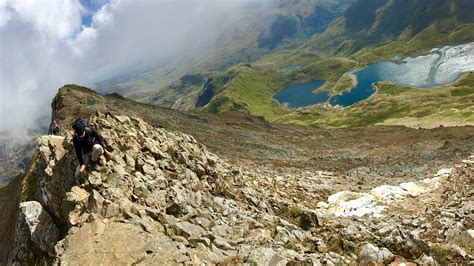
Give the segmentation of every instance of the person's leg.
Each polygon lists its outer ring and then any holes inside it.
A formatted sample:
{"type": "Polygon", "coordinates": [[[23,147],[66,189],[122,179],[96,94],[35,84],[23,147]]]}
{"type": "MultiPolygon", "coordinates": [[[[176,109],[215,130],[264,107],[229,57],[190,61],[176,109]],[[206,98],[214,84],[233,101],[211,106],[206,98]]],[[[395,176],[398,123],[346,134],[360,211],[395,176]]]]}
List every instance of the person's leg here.
{"type": "Polygon", "coordinates": [[[75,172],[75,176],[76,180],[79,179],[80,175],[80,164],[78,164],[78,165],[75,172]]]}
{"type": "Polygon", "coordinates": [[[99,158],[104,152],[104,150],[102,146],[98,144],[95,144],[93,147],[92,152],[91,159],[94,163],[98,162],[99,158]]]}
{"type": "Polygon", "coordinates": [[[85,153],[87,154],[83,154],[83,157],[84,163],[86,166],[87,167],[90,161],[91,157],[91,153],[85,153]]]}

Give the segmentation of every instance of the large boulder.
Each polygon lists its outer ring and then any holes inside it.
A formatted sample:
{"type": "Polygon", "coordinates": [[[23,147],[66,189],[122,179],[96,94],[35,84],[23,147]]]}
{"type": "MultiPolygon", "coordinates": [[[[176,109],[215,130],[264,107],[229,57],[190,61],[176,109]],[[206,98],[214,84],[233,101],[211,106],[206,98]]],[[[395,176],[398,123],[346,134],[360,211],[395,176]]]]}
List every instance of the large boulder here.
{"type": "Polygon", "coordinates": [[[246,262],[252,265],[263,265],[261,266],[268,265],[266,266],[275,265],[287,265],[288,261],[288,260],[280,255],[271,248],[260,247],[253,250],[251,252],[246,262]]]}
{"type": "Polygon", "coordinates": [[[38,148],[31,161],[29,169],[24,178],[24,189],[23,193],[25,198],[29,200],[33,200],[37,201],[49,211],[54,216],[57,221],[67,221],[68,212],[63,210],[63,200],[67,192],[69,192],[74,184],[80,181],[75,179],[75,171],[77,164],[71,141],[64,137],[58,136],[42,136],[37,139],[38,144],[38,148]]]}
{"type": "Polygon", "coordinates": [[[20,212],[15,231],[16,238],[10,257],[9,264],[29,264],[36,260],[41,261],[47,261],[56,255],[54,247],[59,239],[60,234],[58,229],[47,212],[43,208],[39,202],[33,201],[20,203],[20,212]]]}

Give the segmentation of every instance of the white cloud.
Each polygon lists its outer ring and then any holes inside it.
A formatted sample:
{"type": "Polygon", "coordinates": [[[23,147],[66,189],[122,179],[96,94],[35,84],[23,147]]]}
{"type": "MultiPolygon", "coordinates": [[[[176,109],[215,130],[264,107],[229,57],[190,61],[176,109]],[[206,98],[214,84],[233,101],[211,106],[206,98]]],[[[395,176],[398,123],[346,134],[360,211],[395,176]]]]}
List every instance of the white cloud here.
{"type": "Polygon", "coordinates": [[[157,1],[145,0],[112,0],[104,5],[94,14],[90,27],[82,27],[81,16],[91,11],[80,4],[79,0],[0,0],[0,122],[0,131],[35,128],[39,118],[50,114],[50,101],[60,86],[67,83],[90,85],[99,80],[141,64],[155,63],[164,58],[190,53],[203,46],[209,45],[219,32],[227,25],[231,25],[239,15],[241,5],[250,1],[194,0],[157,1]]]}
{"type": "Polygon", "coordinates": [[[19,0],[16,1],[8,0],[5,3],[6,7],[15,12],[17,16],[17,19],[30,23],[40,32],[50,35],[54,38],[64,38],[73,32],[80,29],[81,23],[81,15],[84,9],[78,1],[74,0],[43,0],[39,1],[19,0]]]}

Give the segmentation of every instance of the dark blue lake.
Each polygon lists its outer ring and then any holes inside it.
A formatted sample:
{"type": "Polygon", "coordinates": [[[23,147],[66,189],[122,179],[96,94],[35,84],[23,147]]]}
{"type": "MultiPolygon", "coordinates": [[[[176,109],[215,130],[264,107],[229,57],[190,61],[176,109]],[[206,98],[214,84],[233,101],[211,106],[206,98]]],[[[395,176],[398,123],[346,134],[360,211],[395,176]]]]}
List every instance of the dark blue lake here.
{"type": "Polygon", "coordinates": [[[367,71],[361,71],[362,73],[356,73],[359,81],[356,87],[339,95],[329,96],[329,93],[325,91],[315,93],[313,92],[325,82],[320,80],[303,83],[295,83],[288,86],[281,90],[272,97],[282,104],[286,104],[291,108],[297,108],[328,102],[332,105],[349,106],[362,100],[366,99],[376,91],[372,86],[372,84],[376,78],[375,72],[367,71]]]}

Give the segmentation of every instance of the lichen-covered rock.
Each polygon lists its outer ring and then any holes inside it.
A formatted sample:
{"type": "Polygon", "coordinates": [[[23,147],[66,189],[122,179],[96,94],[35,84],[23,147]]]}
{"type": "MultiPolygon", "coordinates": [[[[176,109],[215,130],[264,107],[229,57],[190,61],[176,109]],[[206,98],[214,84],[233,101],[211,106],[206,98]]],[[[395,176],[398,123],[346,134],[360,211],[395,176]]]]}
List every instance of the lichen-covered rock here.
{"type": "Polygon", "coordinates": [[[45,252],[50,256],[54,256],[54,244],[58,241],[59,237],[59,232],[56,226],[49,215],[42,207],[38,202],[31,201],[27,202],[20,203],[20,211],[21,209],[20,219],[24,219],[28,227],[30,233],[31,239],[35,245],[45,252]]]}
{"type": "Polygon", "coordinates": [[[16,235],[15,244],[11,253],[9,264],[28,264],[33,262],[38,259],[40,261],[47,261],[56,255],[54,247],[59,239],[59,230],[53,222],[50,216],[43,208],[40,203],[33,201],[20,203],[20,212],[16,227],[16,235]]]}

